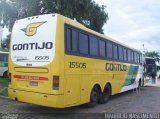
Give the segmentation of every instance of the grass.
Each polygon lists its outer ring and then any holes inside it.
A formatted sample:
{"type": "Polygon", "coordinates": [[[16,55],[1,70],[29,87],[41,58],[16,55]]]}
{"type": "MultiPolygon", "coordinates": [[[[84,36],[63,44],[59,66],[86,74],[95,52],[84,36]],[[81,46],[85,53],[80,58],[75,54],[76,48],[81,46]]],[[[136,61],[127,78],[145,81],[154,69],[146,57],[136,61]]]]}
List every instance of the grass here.
{"type": "Polygon", "coordinates": [[[9,79],[5,78],[0,78],[0,88],[1,86],[0,91],[0,95],[3,96],[8,96],[8,89],[9,79]]]}

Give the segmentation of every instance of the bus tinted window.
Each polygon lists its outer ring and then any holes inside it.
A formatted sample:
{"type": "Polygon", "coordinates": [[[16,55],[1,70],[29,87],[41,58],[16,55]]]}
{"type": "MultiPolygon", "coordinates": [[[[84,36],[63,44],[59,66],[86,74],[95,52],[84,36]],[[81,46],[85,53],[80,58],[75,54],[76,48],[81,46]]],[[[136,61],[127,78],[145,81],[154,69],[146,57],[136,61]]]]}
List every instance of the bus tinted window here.
{"type": "Polygon", "coordinates": [[[134,63],[137,63],[137,54],[138,53],[134,52],[134,63]]]}
{"type": "Polygon", "coordinates": [[[129,51],[127,53],[128,57],[128,61],[131,62],[131,51],[130,50],[126,50],[129,51]]]}
{"type": "Polygon", "coordinates": [[[124,61],[127,61],[127,50],[125,49],[123,49],[124,57],[124,61]]]}
{"type": "Polygon", "coordinates": [[[87,35],[80,33],[79,36],[79,47],[80,53],[84,54],[88,54],[88,35],[87,35]]]}
{"type": "Polygon", "coordinates": [[[118,48],[119,58],[119,60],[123,60],[123,49],[120,45],[118,48]]]}
{"type": "Polygon", "coordinates": [[[113,52],[112,43],[111,42],[107,42],[107,48],[106,46],[107,54],[107,58],[112,58],[113,56],[112,57],[113,52]]]}
{"type": "Polygon", "coordinates": [[[90,42],[89,40],[90,44],[89,42],[90,46],[90,55],[92,55],[97,56],[98,54],[98,41],[95,37],[91,36],[90,37],[90,42]]]}
{"type": "Polygon", "coordinates": [[[67,43],[66,41],[67,47],[67,51],[71,51],[71,29],[68,28],[67,31],[66,36],[67,34],[66,38],[67,36],[67,43]]]}
{"type": "Polygon", "coordinates": [[[66,33],[67,37],[67,51],[70,51],[77,52],[77,48],[78,50],[77,45],[77,32],[75,30],[68,28],[67,31],[67,35],[66,33]]]}
{"type": "Polygon", "coordinates": [[[142,63],[142,54],[140,54],[139,63],[142,63]]]}
{"type": "Polygon", "coordinates": [[[117,45],[113,45],[113,57],[114,59],[118,59],[118,49],[117,45]]]}
{"type": "Polygon", "coordinates": [[[105,41],[99,40],[99,52],[100,56],[105,57],[105,41]]]}
{"type": "Polygon", "coordinates": [[[133,64],[134,60],[134,54],[132,50],[131,52],[131,61],[133,64]]]}
{"type": "Polygon", "coordinates": [[[141,54],[137,53],[137,63],[141,63],[139,61],[140,55],[141,54]]]}
{"type": "Polygon", "coordinates": [[[72,46],[72,50],[73,52],[77,52],[78,51],[77,44],[78,44],[77,41],[77,32],[74,30],[72,30],[72,40],[71,44],[72,46]]]}
{"type": "Polygon", "coordinates": [[[0,61],[7,62],[8,62],[8,54],[0,54],[0,61]]]}

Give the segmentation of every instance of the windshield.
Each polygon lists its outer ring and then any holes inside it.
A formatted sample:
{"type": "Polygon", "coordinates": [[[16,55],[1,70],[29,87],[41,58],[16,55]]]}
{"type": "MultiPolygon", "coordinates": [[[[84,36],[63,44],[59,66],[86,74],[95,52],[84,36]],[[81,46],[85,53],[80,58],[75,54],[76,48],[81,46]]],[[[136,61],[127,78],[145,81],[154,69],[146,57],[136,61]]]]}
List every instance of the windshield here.
{"type": "Polygon", "coordinates": [[[56,22],[56,15],[50,14],[46,15],[44,15],[28,18],[23,19],[16,22],[15,22],[12,33],[11,50],[11,58],[14,63],[18,65],[25,66],[40,66],[47,65],[52,62],[52,61],[54,57],[55,46],[55,42],[56,22]]]}

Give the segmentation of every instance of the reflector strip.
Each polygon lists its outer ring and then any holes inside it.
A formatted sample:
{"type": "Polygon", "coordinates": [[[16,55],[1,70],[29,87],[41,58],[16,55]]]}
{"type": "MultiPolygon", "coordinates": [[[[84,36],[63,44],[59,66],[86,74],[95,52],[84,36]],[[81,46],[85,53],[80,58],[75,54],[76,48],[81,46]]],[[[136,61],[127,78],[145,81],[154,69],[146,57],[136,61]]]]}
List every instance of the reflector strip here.
{"type": "Polygon", "coordinates": [[[14,75],[14,78],[20,79],[31,80],[48,80],[48,78],[44,77],[32,76],[18,75],[14,75]]]}

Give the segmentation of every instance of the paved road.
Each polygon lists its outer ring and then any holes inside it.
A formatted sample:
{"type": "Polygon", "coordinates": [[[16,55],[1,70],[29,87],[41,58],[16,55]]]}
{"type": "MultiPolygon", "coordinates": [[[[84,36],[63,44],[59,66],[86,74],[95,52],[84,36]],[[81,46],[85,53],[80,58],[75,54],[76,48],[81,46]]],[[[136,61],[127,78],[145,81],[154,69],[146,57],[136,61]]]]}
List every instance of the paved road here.
{"type": "MultiPolygon", "coordinates": [[[[4,113],[2,114],[9,113],[16,113],[20,114],[17,116],[21,118],[19,119],[28,119],[32,118],[43,119],[50,119],[54,117],[57,118],[57,117],[61,119],[62,118],[68,118],[76,116],[84,115],[84,116],[88,114],[92,115],[93,114],[95,118],[96,116],[97,115],[101,113],[133,113],[131,112],[138,113],[160,113],[160,88],[158,87],[145,87],[138,93],[131,91],[120,94],[113,96],[107,104],[105,104],[97,105],[96,107],[92,108],[86,108],[83,106],[74,107],[70,108],[62,109],[58,109],[45,107],[34,105],[23,103],[17,102],[7,99],[1,98],[0,96],[0,113],[4,113]]],[[[11,116],[15,116],[17,115],[13,115],[11,116]]]]}

